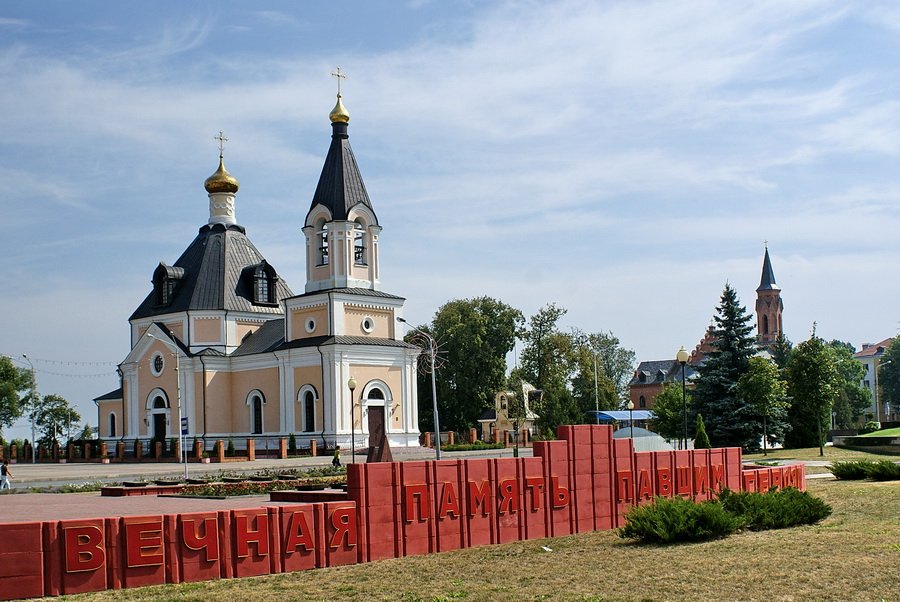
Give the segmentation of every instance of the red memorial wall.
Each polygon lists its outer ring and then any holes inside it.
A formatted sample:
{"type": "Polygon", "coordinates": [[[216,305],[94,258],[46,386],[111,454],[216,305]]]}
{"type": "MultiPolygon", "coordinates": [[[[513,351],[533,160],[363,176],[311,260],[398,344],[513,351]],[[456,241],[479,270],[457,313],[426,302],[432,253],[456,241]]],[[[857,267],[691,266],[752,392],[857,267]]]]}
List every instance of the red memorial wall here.
{"type": "Polygon", "coordinates": [[[579,425],[559,427],[559,440],[535,442],[533,458],[473,459],[349,465],[347,501],[265,506],[235,510],[0,524],[0,599],[33,597],[304,570],[522,540],[536,539],[620,527],[631,505],[647,503],[657,496],[708,499],[719,489],[765,491],[772,487],[806,487],[803,465],[742,470],[740,448],[634,453],[631,439],[613,439],[610,426],[579,425]]]}

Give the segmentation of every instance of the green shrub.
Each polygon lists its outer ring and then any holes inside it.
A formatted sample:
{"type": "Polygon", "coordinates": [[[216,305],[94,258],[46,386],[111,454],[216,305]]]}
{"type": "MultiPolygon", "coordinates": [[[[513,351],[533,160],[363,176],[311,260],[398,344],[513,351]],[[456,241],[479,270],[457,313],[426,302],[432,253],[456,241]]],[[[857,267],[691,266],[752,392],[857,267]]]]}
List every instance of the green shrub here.
{"type": "Polygon", "coordinates": [[[227,445],[225,455],[229,457],[233,457],[235,454],[235,448],[232,440],[229,438],[227,442],[227,445]]]}
{"type": "Polygon", "coordinates": [[[741,527],[740,519],[726,512],[718,500],[698,503],[679,497],[665,498],[657,497],[652,504],[632,507],[625,516],[626,525],[617,531],[620,537],[640,540],[647,543],[668,543],[707,540],[726,536],[741,527]]]}
{"type": "Polygon", "coordinates": [[[864,460],[835,462],[828,466],[829,470],[837,479],[848,480],[861,480],[869,477],[869,466],[871,462],[864,460]]]}
{"type": "Polygon", "coordinates": [[[295,435],[291,432],[288,439],[288,455],[297,455],[297,445],[295,435]]]}
{"type": "Polygon", "coordinates": [[[888,460],[882,460],[877,462],[870,462],[868,468],[868,477],[874,480],[879,481],[900,480],[900,465],[888,460]]]}
{"type": "Polygon", "coordinates": [[[694,443],[694,449],[710,449],[711,445],[705,429],[705,425],[701,414],[697,414],[696,421],[696,431],[694,443]]]}
{"type": "Polygon", "coordinates": [[[860,435],[871,433],[880,430],[881,426],[880,422],[874,421],[868,421],[859,431],[860,435]]]}
{"type": "Polygon", "coordinates": [[[779,490],[772,490],[764,494],[756,492],[733,492],[726,489],[719,494],[719,501],[727,512],[735,517],[747,528],[754,530],[780,529],[805,524],[813,524],[829,516],[832,510],[828,504],[806,492],[802,492],[795,488],[786,488],[779,490]]]}

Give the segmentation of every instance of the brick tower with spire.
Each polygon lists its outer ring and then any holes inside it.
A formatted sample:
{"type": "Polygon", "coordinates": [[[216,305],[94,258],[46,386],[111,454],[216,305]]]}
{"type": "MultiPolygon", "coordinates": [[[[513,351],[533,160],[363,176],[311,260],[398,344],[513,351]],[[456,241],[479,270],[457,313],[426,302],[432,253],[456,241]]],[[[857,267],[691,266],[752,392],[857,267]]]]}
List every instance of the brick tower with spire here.
{"type": "Polygon", "coordinates": [[[757,294],[756,309],[758,332],[757,337],[758,343],[762,346],[768,347],[775,343],[778,337],[783,331],[782,323],[783,303],[781,296],[781,289],[776,283],[767,246],[766,246],[760,284],[756,290],[757,294]]]}

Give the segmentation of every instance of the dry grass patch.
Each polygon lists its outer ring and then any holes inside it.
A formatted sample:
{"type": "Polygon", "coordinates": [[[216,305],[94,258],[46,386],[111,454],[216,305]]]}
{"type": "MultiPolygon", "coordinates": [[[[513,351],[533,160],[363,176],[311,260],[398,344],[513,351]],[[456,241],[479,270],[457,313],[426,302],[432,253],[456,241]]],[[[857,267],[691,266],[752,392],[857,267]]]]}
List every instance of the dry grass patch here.
{"type": "Polygon", "coordinates": [[[71,601],[271,599],[284,600],[678,600],[897,600],[900,590],[900,485],[893,483],[849,482],[822,479],[809,482],[809,490],[833,506],[834,513],[820,524],[778,531],[745,532],[717,541],[667,546],[648,546],[626,542],[609,531],[357,565],[256,578],[148,588],[72,596],[71,601]]]}

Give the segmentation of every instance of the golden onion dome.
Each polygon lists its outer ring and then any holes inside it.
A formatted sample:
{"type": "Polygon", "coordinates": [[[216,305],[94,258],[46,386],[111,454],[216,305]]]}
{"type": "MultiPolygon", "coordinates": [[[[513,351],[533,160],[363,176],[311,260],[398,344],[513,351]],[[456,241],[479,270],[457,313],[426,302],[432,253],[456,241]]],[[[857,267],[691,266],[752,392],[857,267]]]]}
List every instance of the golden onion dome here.
{"type": "Polygon", "coordinates": [[[348,123],[350,119],[350,115],[349,113],[343,104],[340,92],[337,96],[337,100],[336,104],[330,113],[329,117],[332,123],[348,123]]]}
{"type": "Polygon", "coordinates": [[[227,171],[224,166],[223,158],[220,154],[220,160],[218,168],[215,173],[208,177],[205,181],[204,185],[207,192],[211,194],[224,192],[229,193],[236,193],[239,188],[239,181],[227,171]]]}

